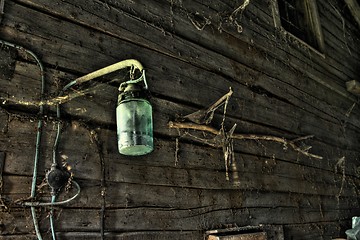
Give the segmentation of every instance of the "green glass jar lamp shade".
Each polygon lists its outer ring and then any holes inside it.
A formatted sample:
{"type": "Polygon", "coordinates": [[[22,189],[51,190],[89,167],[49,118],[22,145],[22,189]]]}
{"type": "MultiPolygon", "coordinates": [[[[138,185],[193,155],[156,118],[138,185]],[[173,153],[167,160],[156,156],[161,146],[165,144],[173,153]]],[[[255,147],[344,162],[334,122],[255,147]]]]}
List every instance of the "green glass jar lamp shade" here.
{"type": "Polygon", "coordinates": [[[146,87],[141,86],[136,82],[140,82],[138,80],[132,81],[131,80],[125,83],[126,87],[119,86],[120,92],[118,100],[118,104],[116,110],[117,131],[118,141],[118,149],[120,154],[131,156],[138,156],[147,154],[153,151],[153,130],[152,107],[148,99],[148,92],[144,72],[143,73],[142,77],[146,87]]]}

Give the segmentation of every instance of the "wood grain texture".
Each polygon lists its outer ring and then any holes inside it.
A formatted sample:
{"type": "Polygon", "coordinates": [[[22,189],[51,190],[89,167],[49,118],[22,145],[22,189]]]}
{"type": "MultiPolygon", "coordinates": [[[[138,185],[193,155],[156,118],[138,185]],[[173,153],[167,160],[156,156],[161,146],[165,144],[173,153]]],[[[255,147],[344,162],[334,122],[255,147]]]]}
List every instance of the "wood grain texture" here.
{"type": "MultiPolygon", "coordinates": [[[[360,37],[355,24],[345,17],[339,2],[318,0],[320,21],[322,25],[325,44],[324,54],[320,54],[305,47],[276,28],[273,23],[272,1],[252,1],[236,19],[239,26],[229,19],[231,14],[239,5],[239,1],[172,1],[164,0],[148,1],[46,1],[16,0],[6,2],[6,12],[0,28],[1,38],[31,48],[46,65],[46,98],[54,98],[61,87],[75,78],[126,58],[137,58],[146,67],[154,114],[155,151],[147,156],[130,158],[118,155],[116,137],[115,110],[119,81],[111,82],[112,76],[107,76],[71,90],[82,95],[62,105],[62,130],[58,154],[59,159],[68,163],[82,189],[80,196],[68,205],[56,208],[56,233],[60,239],[100,239],[102,213],[105,217],[104,231],[107,239],[202,239],[206,230],[236,226],[267,224],[283,225],[285,239],[324,239],[344,236],[344,230],[350,227],[350,218],[359,212],[359,141],[360,114],[356,98],[345,90],[345,81],[359,78],[358,66],[360,37]],[[225,179],[224,155],[221,149],[208,147],[193,137],[211,137],[200,132],[179,132],[168,128],[168,122],[206,107],[227,92],[230,86],[235,90],[228,106],[225,128],[229,129],[236,123],[238,133],[264,134],[291,139],[311,134],[316,136],[303,143],[312,146],[311,152],[323,156],[322,160],[302,156],[283,145],[273,142],[251,141],[234,141],[235,160],[230,169],[230,182],[225,179]]],[[[0,210],[0,232],[4,239],[35,239],[29,208],[20,207],[16,202],[29,196],[32,176],[38,105],[29,106],[20,102],[38,101],[40,91],[39,70],[30,57],[20,52],[6,52],[0,63],[0,152],[6,153],[1,197],[12,211],[0,210]],[[2,71],[3,61],[11,67],[2,71]]],[[[46,107],[38,180],[40,184],[51,164],[51,157],[56,128],[55,107],[46,107]]],[[[48,208],[38,208],[40,226],[45,238],[49,237],[48,208]]],[[[38,190],[38,200],[49,201],[49,192],[46,186],[38,190]]],[[[222,114],[221,110],[215,114],[211,127],[221,128],[222,114]]],[[[60,199],[66,199],[72,192],[61,193],[60,199]]],[[[127,71],[120,71],[118,75],[123,81],[127,71]]]]}

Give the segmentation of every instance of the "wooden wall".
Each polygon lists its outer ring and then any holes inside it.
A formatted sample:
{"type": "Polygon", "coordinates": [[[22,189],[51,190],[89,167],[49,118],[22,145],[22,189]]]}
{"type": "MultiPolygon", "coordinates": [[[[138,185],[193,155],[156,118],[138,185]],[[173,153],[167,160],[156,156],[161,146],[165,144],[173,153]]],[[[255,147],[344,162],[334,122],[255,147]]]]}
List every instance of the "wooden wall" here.
{"type": "MultiPolygon", "coordinates": [[[[67,205],[56,209],[55,228],[59,239],[100,239],[102,220],[106,239],[202,239],[206,230],[231,226],[270,224],[283,226],[285,239],[329,239],[343,235],[350,226],[351,217],[360,214],[359,190],[360,176],[359,150],[360,112],[356,97],[346,92],[345,82],[354,79],[360,80],[360,41],[359,28],[347,13],[342,0],[317,0],[325,45],[324,53],[320,54],[310,49],[274,27],[272,0],[251,0],[245,10],[236,16],[236,25],[229,16],[243,1],[161,0],[122,1],[108,0],[77,1],[55,0],[10,0],[5,2],[5,14],[0,26],[0,38],[23,46],[34,51],[46,67],[46,97],[53,97],[67,82],[85,74],[127,58],[136,58],[146,67],[154,112],[155,151],[147,156],[131,158],[119,155],[117,150],[115,116],[118,83],[110,83],[106,77],[79,88],[90,92],[63,105],[63,128],[59,150],[60,158],[67,161],[82,189],[80,197],[67,205]],[[303,142],[313,147],[310,152],[324,157],[320,159],[307,157],[279,143],[262,141],[240,140],[234,142],[236,170],[230,169],[231,181],[226,181],[223,150],[207,146],[176,130],[168,128],[168,122],[207,106],[226,93],[231,86],[234,91],[227,110],[226,126],[228,131],[233,123],[237,123],[236,133],[266,134],[291,139],[309,135],[315,136],[303,142]]],[[[0,64],[0,151],[5,154],[1,197],[5,206],[1,206],[0,233],[3,239],[36,239],[29,208],[18,207],[15,201],[30,196],[30,191],[35,145],[38,108],[15,103],[11,100],[39,100],[40,84],[38,67],[29,56],[2,46],[0,64]]],[[[47,107],[38,183],[40,184],[51,164],[51,153],[56,131],[56,120],[53,107],[47,107]]],[[[50,239],[49,230],[48,208],[38,208],[41,231],[46,239],[50,239]]],[[[48,189],[44,186],[37,195],[41,199],[48,200],[48,189]]],[[[212,126],[219,128],[220,110],[212,126]]]]}

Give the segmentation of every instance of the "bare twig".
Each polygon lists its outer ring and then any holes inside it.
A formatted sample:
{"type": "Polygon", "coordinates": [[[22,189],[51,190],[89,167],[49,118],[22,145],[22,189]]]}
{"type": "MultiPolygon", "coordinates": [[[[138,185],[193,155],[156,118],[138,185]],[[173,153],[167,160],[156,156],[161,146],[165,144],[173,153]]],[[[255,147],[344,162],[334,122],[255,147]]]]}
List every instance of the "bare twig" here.
{"type": "Polygon", "coordinates": [[[356,105],[356,102],[353,103],[353,104],[348,110],[345,115],[348,119],[349,118],[353,110],[356,105]]]}
{"type": "Polygon", "coordinates": [[[170,128],[177,129],[185,129],[198,130],[208,132],[212,134],[217,135],[219,134],[219,130],[216,129],[210,126],[197,124],[193,123],[175,122],[171,121],[168,123],[168,127],[170,128]]]}
{"type": "Polygon", "coordinates": [[[338,173],[340,171],[341,175],[342,173],[341,186],[339,192],[337,196],[338,198],[340,197],[344,187],[346,174],[345,173],[346,159],[344,155],[343,157],[341,157],[338,161],[335,166],[335,173],[338,173]]]}
{"type": "Polygon", "coordinates": [[[350,55],[352,55],[352,53],[348,45],[346,35],[346,28],[345,19],[344,19],[342,14],[341,13],[333,4],[329,3],[330,5],[336,12],[339,16],[342,22],[343,34],[344,43],[350,55]]]}
{"type": "Polygon", "coordinates": [[[241,21],[242,14],[246,7],[249,5],[250,1],[251,0],[244,0],[242,4],[234,10],[230,16],[229,15],[229,20],[235,24],[237,28],[237,32],[240,33],[242,33],[243,29],[243,27],[238,23],[237,18],[238,13],[240,12],[240,19],[241,21]]]}
{"type": "Polygon", "coordinates": [[[176,167],[179,161],[179,155],[178,157],[179,151],[179,140],[180,139],[176,138],[175,151],[175,165],[176,167]]]}
{"type": "Polygon", "coordinates": [[[234,16],[236,16],[239,11],[241,11],[241,12],[249,5],[250,1],[251,0],[244,0],[244,2],[238,7],[234,10],[230,16],[230,20],[233,20],[234,16]]]}
{"type": "Polygon", "coordinates": [[[202,109],[193,113],[187,115],[182,118],[185,120],[189,120],[192,122],[199,124],[208,124],[212,121],[214,114],[215,110],[216,110],[225,103],[224,113],[225,111],[226,113],[226,108],[229,98],[232,96],[233,92],[232,88],[229,88],[229,92],[220,98],[214,103],[207,108],[206,109],[202,109]]]}
{"type": "MultiPolygon", "coordinates": [[[[256,140],[271,141],[283,144],[284,145],[289,146],[294,150],[306,156],[318,159],[322,159],[323,157],[318,155],[312,154],[306,151],[310,148],[300,148],[294,143],[314,137],[313,135],[310,135],[294,139],[295,140],[288,140],[284,138],[268,135],[245,134],[235,133],[231,135],[231,139],[242,140],[256,140]]],[[[220,134],[220,131],[210,126],[203,125],[194,123],[180,122],[176,122],[170,121],[168,124],[169,128],[178,129],[197,130],[207,132],[217,136],[220,134]]]]}
{"type": "Polygon", "coordinates": [[[0,106],[9,103],[27,106],[32,106],[36,107],[43,106],[54,106],[68,102],[76,98],[90,94],[96,91],[100,91],[104,89],[104,85],[105,86],[113,82],[116,82],[120,80],[118,79],[114,79],[110,81],[105,85],[103,84],[97,84],[93,86],[91,86],[85,89],[79,90],[74,89],[70,92],[64,95],[58,96],[52,98],[41,100],[42,101],[36,100],[32,100],[24,101],[26,100],[17,99],[13,97],[0,97],[0,106]]]}
{"type": "Polygon", "coordinates": [[[221,131],[224,134],[225,140],[223,144],[223,150],[225,162],[226,170],[226,179],[229,180],[229,169],[231,166],[235,161],[235,157],[233,143],[234,139],[232,137],[236,127],[236,124],[234,124],[234,125],[228,133],[225,133],[223,125],[221,131]]]}
{"type": "Polygon", "coordinates": [[[209,18],[203,17],[205,20],[205,22],[204,23],[200,23],[192,18],[189,14],[187,16],[188,18],[196,29],[199,31],[202,31],[206,26],[211,24],[211,20],[209,18]]]}

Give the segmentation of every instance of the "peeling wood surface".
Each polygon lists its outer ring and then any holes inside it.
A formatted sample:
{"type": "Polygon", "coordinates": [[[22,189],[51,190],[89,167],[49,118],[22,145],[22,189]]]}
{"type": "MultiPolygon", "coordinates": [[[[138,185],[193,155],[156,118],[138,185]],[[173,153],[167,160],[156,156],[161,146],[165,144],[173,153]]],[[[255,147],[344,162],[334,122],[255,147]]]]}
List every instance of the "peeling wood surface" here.
{"type": "MultiPolygon", "coordinates": [[[[55,228],[59,239],[100,239],[102,209],[105,215],[104,229],[106,239],[202,239],[206,230],[228,227],[267,224],[284,225],[284,239],[327,239],[344,236],[344,230],[350,227],[351,217],[360,213],[359,194],[360,175],[359,150],[360,114],[356,97],[346,91],[345,83],[352,79],[359,79],[360,38],[356,24],[343,16],[342,5],[337,1],[317,1],[325,44],[324,57],[286,36],[273,25],[272,1],[251,1],[238,19],[242,32],[228,18],[238,6],[238,1],[174,1],[170,0],[118,1],[45,1],[15,0],[5,2],[5,13],[0,28],[0,38],[32,49],[46,65],[46,98],[54,97],[62,86],[79,76],[127,58],[137,58],[146,67],[154,114],[155,152],[143,157],[130,158],[118,155],[116,137],[115,114],[118,82],[110,82],[108,76],[76,89],[87,93],[61,106],[63,127],[58,156],[70,165],[75,178],[82,188],[80,197],[66,206],[56,208],[55,228]],[[234,143],[235,159],[230,172],[230,181],[226,181],[223,154],[220,150],[205,146],[184,133],[168,128],[167,124],[179,115],[187,115],[207,106],[227,92],[230,86],[235,90],[229,103],[225,125],[227,130],[237,122],[236,132],[269,135],[291,139],[308,135],[316,135],[314,139],[306,141],[312,152],[324,158],[320,160],[306,157],[278,143],[255,141],[238,141],[234,143]],[[90,131],[97,132],[100,145],[96,144],[90,131]],[[99,151],[104,159],[104,174],[99,151]]],[[[39,99],[40,85],[38,68],[28,55],[1,47],[0,52],[0,150],[5,156],[1,197],[11,211],[0,210],[0,233],[4,239],[35,239],[34,229],[29,209],[21,207],[16,201],[30,197],[38,108],[17,103],[17,101],[35,101],[39,99]]],[[[40,184],[50,166],[56,127],[55,109],[47,106],[38,179],[40,184]]],[[[40,227],[45,238],[49,238],[48,208],[38,208],[40,227]]],[[[38,194],[39,199],[50,201],[49,190],[45,186],[38,194]]],[[[223,117],[220,110],[214,117],[213,127],[219,128],[223,117]]],[[[60,195],[60,199],[65,199],[73,194],[74,189],[60,195]]]]}

